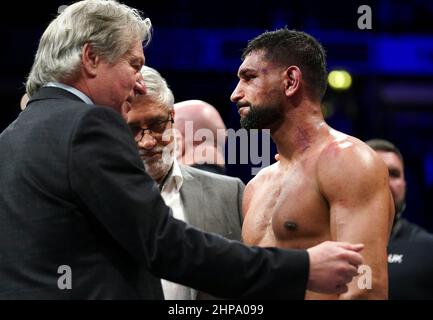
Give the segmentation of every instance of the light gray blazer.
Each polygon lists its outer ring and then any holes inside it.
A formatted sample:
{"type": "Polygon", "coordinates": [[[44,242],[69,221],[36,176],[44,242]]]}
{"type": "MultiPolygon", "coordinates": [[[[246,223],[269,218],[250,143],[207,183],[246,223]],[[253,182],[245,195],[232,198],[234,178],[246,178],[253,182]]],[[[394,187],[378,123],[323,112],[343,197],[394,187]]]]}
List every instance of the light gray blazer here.
{"type": "Polygon", "coordinates": [[[244,185],[240,179],[213,173],[179,164],[183,177],[183,183],[180,192],[182,202],[185,216],[187,222],[195,227],[205,231],[215,233],[232,240],[241,240],[242,212],[242,200],[244,185]]]}

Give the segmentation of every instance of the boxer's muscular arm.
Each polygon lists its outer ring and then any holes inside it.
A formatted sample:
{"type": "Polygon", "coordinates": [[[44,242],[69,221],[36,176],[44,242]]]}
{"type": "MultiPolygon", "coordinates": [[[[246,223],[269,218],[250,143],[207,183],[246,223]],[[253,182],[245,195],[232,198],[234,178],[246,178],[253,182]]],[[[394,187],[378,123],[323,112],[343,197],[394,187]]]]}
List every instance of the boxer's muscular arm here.
{"type": "Polygon", "coordinates": [[[242,241],[248,245],[258,245],[262,236],[262,232],[256,229],[257,225],[255,222],[259,213],[255,210],[251,208],[251,203],[255,193],[256,192],[254,180],[257,178],[255,177],[247,184],[244,190],[242,201],[242,213],[243,217],[242,232],[242,241]]]}
{"type": "Polygon", "coordinates": [[[252,180],[246,186],[244,190],[244,192],[242,200],[242,212],[244,220],[249,209],[250,205],[251,198],[253,195],[253,189],[254,189],[252,180]]]}
{"type": "Polygon", "coordinates": [[[332,240],[345,241],[352,243],[362,243],[366,245],[362,252],[364,264],[371,268],[371,289],[360,288],[358,281],[367,286],[369,281],[364,281],[367,274],[356,277],[349,285],[349,291],[339,297],[343,299],[387,299],[388,291],[387,266],[387,246],[394,210],[388,184],[388,173],[385,166],[373,151],[360,143],[346,142],[340,144],[334,143],[325,149],[320,157],[317,172],[318,181],[320,190],[330,205],[330,223],[332,240]]]}

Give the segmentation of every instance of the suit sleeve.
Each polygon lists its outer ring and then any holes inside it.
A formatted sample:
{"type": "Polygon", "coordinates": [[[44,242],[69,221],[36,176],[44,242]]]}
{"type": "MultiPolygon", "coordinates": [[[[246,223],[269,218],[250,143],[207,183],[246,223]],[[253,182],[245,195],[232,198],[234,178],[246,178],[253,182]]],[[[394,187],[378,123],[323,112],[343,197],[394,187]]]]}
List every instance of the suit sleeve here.
{"type": "Polygon", "coordinates": [[[70,140],[69,163],[70,186],[84,210],[102,228],[131,256],[156,276],[222,297],[233,298],[269,298],[302,299],[305,292],[309,266],[308,255],[305,250],[266,249],[255,247],[249,248],[236,241],[228,241],[220,237],[201,232],[172,217],[169,209],[164,203],[153,181],[145,172],[132,137],[124,121],[112,110],[102,107],[91,108],[77,121],[70,140]]]}

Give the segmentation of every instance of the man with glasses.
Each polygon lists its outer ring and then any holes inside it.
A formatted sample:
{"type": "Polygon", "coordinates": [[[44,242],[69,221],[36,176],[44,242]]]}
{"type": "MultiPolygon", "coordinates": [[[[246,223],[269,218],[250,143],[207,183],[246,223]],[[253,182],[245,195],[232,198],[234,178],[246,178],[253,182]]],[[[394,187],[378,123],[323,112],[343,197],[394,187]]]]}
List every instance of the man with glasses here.
{"type": "MultiPolygon", "coordinates": [[[[174,106],[174,97],[166,82],[155,69],[145,66],[141,70],[147,91],[146,95],[137,96],[131,102],[124,105],[123,115],[133,134],[139,150],[140,155],[146,170],[158,185],[165,203],[172,208],[174,217],[205,231],[218,234],[230,239],[241,240],[241,206],[244,184],[239,179],[207,172],[179,164],[175,156],[176,133],[173,124],[175,115],[174,106]]],[[[181,299],[185,300],[196,299],[197,291],[181,285],[164,280],[161,281],[165,298],[171,300],[181,299]]],[[[198,298],[208,298],[207,294],[199,293],[198,298]]]]}

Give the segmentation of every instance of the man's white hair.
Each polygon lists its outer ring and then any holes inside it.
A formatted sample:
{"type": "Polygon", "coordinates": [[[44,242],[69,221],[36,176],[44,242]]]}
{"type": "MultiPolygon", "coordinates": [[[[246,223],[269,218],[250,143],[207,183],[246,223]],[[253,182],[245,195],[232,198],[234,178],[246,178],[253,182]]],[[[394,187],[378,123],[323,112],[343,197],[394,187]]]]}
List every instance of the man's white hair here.
{"type": "Polygon", "coordinates": [[[80,69],[81,51],[84,44],[88,43],[96,54],[110,63],[115,62],[129,50],[130,50],[137,41],[145,42],[145,46],[150,42],[152,31],[151,20],[142,18],[139,11],[113,0],[84,0],[73,4],[65,8],[49,25],[41,37],[35,60],[27,80],[26,87],[27,94],[31,96],[40,88],[48,82],[61,82],[74,77],[80,69]]]}
{"type": "Polygon", "coordinates": [[[143,66],[141,71],[147,91],[146,95],[148,95],[151,100],[160,104],[167,109],[172,109],[174,104],[174,98],[173,94],[171,90],[168,86],[166,81],[157,70],[147,66],[143,66]]]}

